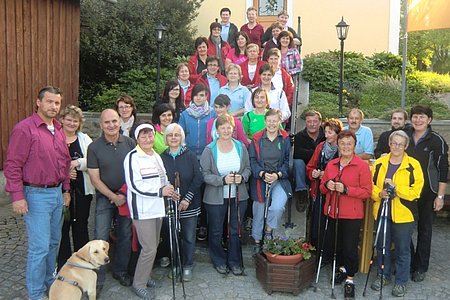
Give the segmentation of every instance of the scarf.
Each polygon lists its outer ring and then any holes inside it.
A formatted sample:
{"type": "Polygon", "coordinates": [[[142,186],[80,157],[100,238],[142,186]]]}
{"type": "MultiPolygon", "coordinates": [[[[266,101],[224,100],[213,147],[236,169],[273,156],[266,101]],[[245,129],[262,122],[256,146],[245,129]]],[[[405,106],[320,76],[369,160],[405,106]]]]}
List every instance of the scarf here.
{"type": "Polygon", "coordinates": [[[186,110],[189,115],[196,119],[198,119],[202,118],[210,113],[210,107],[208,101],[204,101],[206,102],[201,106],[197,106],[194,102],[192,100],[190,104],[186,110]]]}
{"type": "Polygon", "coordinates": [[[134,117],[132,114],[128,121],[124,122],[122,119],[121,125],[121,129],[123,133],[124,136],[128,136],[129,138],[129,133],[134,123],[134,117]]]}
{"type": "Polygon", "coordinates": [[[338,149],[337,144],[336,146],[332,146],[327,142],[325,142],[323,147],[323,151],[325,159],[327,162],[332,159],[335,155],[338,149]]]}

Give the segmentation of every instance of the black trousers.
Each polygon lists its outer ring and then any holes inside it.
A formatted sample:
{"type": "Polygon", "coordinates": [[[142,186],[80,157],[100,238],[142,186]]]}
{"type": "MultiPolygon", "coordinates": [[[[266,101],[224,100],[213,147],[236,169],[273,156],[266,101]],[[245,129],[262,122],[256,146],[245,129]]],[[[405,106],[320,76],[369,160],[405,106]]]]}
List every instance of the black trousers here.
{"type": "MultiPolygon", "coordinates": [[[[339,219],[338,224],[338,231],[336,255],[338,266],[345,266],[348,276],[353,277],[358,271],[359,262],[358,249],[360,230],[363,219],[339,219]]],[[[329,222],[326,239],[324,247],[324,256],[333,258],[334,250],[334,242],[336,223],[336,219],[329,218],[329,222]],[[326,245],[328,242],[330,246],[326,245]]]]}
{"type": "Polygon", "coordinates": [[[418,203],[417,237],[416,248],[411,240],[411,272],[417,271],[422,272],[427,272],[429,267],[429,262],[431,249],[432,231],[432,227],[435,217],[435,213],[433,209],[433,206],[436,195],[429,188],[425,187],[424,188],[418,203]]]}
{"type": "Polygon", "coordinates": [[[73,249],[75,253],[89,241],[88,226],[88,220],[90,211],[90,207],[92,199],[92,195],[82,195],[76,192],[75,197],[71,194],[71,200],[69,208],[71,217],[69,221],[63,221],[62,234],[58,257],[58,270],[64,265],[67,260],[72,254],[72,247],[70,239],[70,229],[72,229],[73,249]]]}

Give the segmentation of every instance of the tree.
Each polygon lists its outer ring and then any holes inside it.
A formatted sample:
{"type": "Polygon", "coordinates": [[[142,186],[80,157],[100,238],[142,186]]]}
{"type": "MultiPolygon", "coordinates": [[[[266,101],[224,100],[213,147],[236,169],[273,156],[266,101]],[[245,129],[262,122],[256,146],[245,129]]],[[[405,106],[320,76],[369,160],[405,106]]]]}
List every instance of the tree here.
{"type": "MultiPolygon", "coordinates": [[[[417,70],[424,71],[431,69],[432,71],[443,74],[450,72],[450,62],[449,58],[450,46],[450,30],[448,27],[447,29],[431,30],[411,32],[408,33],[407,43],[408,48],[407,52],[408,60],[416,66],[417,70]]],[[[405,9],[404,0],[401,0],[401,36],[403,36],[404,28],[404,23],[405,9]]],[[[403,43],[403,38],[400,41],[400,51],[402,51],[403,43]]]]}
{"type": "Polygon", "coordinates": [[[147,65],[156,66],[156,52],[155,27],[161,23],[167,28],[165,38],[161,45],[162,56],[161,63],[162,68],[174,68],[174,58],[191,54],[194,50],[193,41],[195,30],[191,25],[191,20],[195,19],[199,6],[203,0],[171,0],[159,1],[147,0],[119,1],[115,4],[94,0],[81,0],[80,65],[80,103],[83,108],[88,108],[90,100],[102,90],[117,82],[122,73],[132,69],[140,69],[147,65]]]}

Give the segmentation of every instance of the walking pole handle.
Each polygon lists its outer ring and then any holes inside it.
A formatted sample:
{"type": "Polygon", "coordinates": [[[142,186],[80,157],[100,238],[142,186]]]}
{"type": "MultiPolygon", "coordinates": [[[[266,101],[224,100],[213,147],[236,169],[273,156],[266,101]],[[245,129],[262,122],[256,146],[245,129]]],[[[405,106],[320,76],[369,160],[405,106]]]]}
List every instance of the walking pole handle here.
{"type": "Polygon", "coordinates": [[[175,172],[174,175],[175,173],[174,187],[175,191],[176,189],[178,193],[179,192],[180,184],[180,176],[179,172],[175,172]]]}

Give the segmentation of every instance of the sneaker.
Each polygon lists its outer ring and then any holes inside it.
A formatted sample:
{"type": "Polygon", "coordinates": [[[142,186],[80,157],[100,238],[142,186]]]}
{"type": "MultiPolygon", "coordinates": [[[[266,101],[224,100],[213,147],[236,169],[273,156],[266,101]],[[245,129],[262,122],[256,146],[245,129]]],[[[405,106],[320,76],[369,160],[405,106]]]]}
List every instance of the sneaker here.
{"type": "Polygon", "coordinates": [[[159,288],[161,287],[161,283],[155,280],[150,278],[147,283],[147,287],[155,289],[153,288],[159,288]]]}
{"type": "Polygon", "coordinates": [[[308,193],[307,190],[303,190],[295,193],[296,203],[296,210],[299,212],[303,212],[306,210],[307,204],[308,193]]]}
{"type": "Polygon", "coordinates": [[[218,273],[223,274],[227,274],[228,272],[227,267],[224,265],[220,266],[216,266],[215,268],[218,273]]]}
{"type": "Polygon", "coordinates": [[[387,277],[380,275],[382,274],[378,274],[376,280],[372,283],[371,288],[372,290],[379,291],[381,290],[381,285],[383,285],[383,287],[388,285],[391,283],[390,279],[386,278],[387,277]]]}
{"type": "Polygon", "coordinates": [[[131,286],[132,282],[132,278],[128,273],[124,272],[119,272],[121,273],[113,273],[112,276],[114,279],[118,280],[121,285],[126,286],[131,286]]]}
{"type": "Polygon", "coordinates": [[[239,266],[233,266],[235,267],[231,267],[231,270],[234,275],[239,276],[237,275],[242,275],[242,268],[239,266]]]}
{"type": "Polygon", "coordinates": [[[184,269],[183,272],[183,280],[184,282],[188,282],[192,281],[193,277],[193,274],[192,269],[184,269]]]}
{"type": "Polygon", "coordinates": [[[347,299],[354,299],[355,297],[355,288],[354,284],[350,282],[346,282],[344,286],[344,298],[347,299]]]}
{"type": "Polygon", "coordinates": [[[413,274],[412,279],[415,282],[422,282],[425,278],[426,273],[424,272],[415,271],[413,274]]]}
{"type": "Polygon", "coordinates": [[[245,222],[245,230],[250,231],[251,231],[252,227],[252,218],[248,217],[245,222]]]}
{"type": "Polygon", "coordinates": [[[253,249],[252,256],[255,257],[260,253],[261,253],[262,249],[261,244],[259,243],[255,243],[253,247],[253,249]]]}
{"type": "Polygon", "coordinates": [[[207,228],[205,227],[200,227],[198,231],[197,238],[197,240],[202,241],[206,240],[207,238],[207,228]]]}
{"type": "Polygon", "coordinates": [[[138,288],[132,287],[132,289],[139,298],[149,300],[153,299],[153,297],[151,293],[145,288],[138,288]]]}
{"type": "MultiPolygon", "coordinates": [[[[346,272],[345,272],[340,269],[335,273],[335,284],[341,284],[343,282],[347,279],[347,275],[346,272]]],[[[331,280],[330,282],[332,282],[332,277],[331,280]]]]}
{"type": "Polygon", "coordinates": [[[167,257],[162,257],[160,260],[160,267],[165,268],[169,266],[170,264],[170,259],[167,257]]]}
{"type": "Polygon", "coordinates": [[[404,296],[406,292],[406,285],[396,284],[395,284],[392,290],[392,295],[396,297],[404,297],[404,296]]]}

